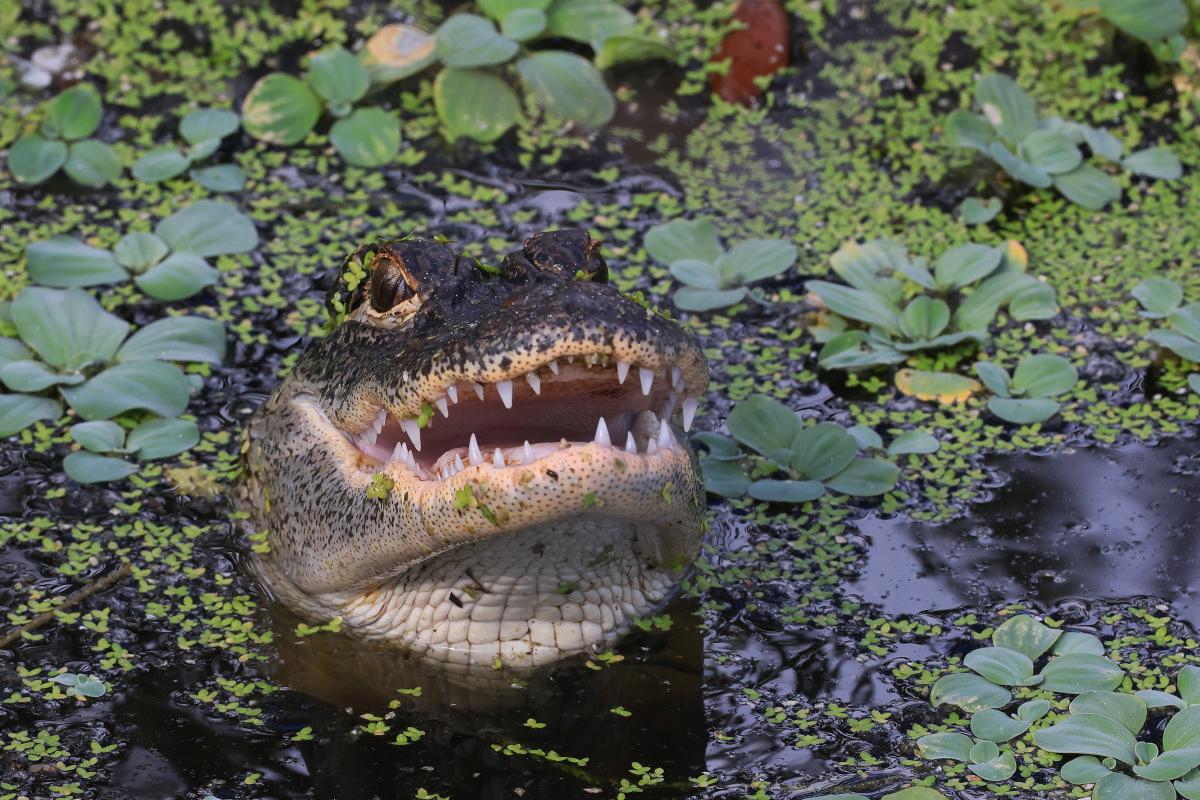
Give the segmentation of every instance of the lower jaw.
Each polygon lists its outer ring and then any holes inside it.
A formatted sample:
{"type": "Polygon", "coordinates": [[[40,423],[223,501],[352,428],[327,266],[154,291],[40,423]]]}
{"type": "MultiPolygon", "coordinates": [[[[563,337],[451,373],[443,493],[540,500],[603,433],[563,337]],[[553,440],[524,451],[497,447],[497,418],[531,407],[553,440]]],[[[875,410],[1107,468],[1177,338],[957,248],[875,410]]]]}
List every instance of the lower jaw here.
{"type": "Polygon", "coordinates": [[[666,602],[678,581],[680,571],[655,565],[641,542],[642,537],[658,535],[624,521],[585,517],[548,524],[460,547],[415,566],[371,592],[321,597],[322,603],[342,617],[343,629],[357,636],[398,646],[452,670],[537,667],[578,654],[606,650],[629,628],[634,619],[651,614],[666,602]]]}

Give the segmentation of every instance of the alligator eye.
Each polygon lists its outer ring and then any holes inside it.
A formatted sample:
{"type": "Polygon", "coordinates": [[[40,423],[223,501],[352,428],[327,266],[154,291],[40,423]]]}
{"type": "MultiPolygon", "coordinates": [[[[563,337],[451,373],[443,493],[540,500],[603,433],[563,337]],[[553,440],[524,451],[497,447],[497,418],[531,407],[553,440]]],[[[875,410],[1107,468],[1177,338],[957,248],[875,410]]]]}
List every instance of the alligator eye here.
{"type": "Polygon", "coordinates": [[[370,296],[373,309],[378,312],[385,312],[412,298],[415,293],[409,285],[403,272],[395,261],[377,259],[377,263],[372,273],[370,288],[370,296]]]}

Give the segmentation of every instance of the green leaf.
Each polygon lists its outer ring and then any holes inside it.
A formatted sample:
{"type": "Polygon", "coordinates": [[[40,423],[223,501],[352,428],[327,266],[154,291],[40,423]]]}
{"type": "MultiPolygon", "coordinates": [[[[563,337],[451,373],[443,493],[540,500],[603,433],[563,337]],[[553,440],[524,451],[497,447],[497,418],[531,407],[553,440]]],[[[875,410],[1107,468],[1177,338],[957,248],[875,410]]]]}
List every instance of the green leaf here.
{"type": "Polygon", "coordinates": [[[1134,749],[1136,741],[1133,735],[1121,724],[1107,717],[1093,714],[1070,715],[1054,725],[1034,732],[1034,740],[1039,747],[1054,753],[1091,755],[1114,758],[1129,765],[1136,763],[1134,749]]]}
{"type": "Polygon", "coordinates": [[[109,145],[93,139],[88,139],[71,143],[68,152],[68,157],[63,167],[65,172],[77,183],[90,187],[98,187],[114,182],[120,175],[123,166],[117,151],[109,145]]]}
{"type": "Polygon", "coordinates": [[[927,454],[937,452],[941,446],[939,442],[931,433],[921,430],[906,431],[895,438],[887,448],[887,455],[894,456],[912,454],[927,454]]]}
{"type": "Polygon", "coordinates": [[[61,93],[47,105],[47,113],[40,126],[40,131],[44,136],[71,141],[83,139],[96,131],[101,121],[101,100],[92,87],[83,84],[79,84],[61,93]]]}
{"type": "Polygon", "coordinates": [[[1139,690],[1134,694],[1138,697],[1143,700],[1149,709],[1162,708],[1169,708],[1182,709],[1186,707],[1187,703],[1180,698],[1167,692],[1152,690],[1139,690]]]}
{"type": "Polygon", "coordinates": [[[826,480],[846,469],[855,458],[858,447],[854,438],[839,425],[832,423],[819,423],[802,429],[790,442],[790,467],[806,477],[818,481],[826,480]]]}
{"type": "Polygon", "coordinates": [[[939,678],[932,687],[930,693],[930,702],[934,707],[944,704],[956,706],[971,714],[987,708],[1001,708],[1012,700],[1010,691],[972,673],[953,673],[939,678]]]}
{"type": "Polygon", "coordinates": [[[967,766],[970,771],[987,781],[994,782],[1001,782],[1010,779],[1016,771],[1017,766],[1015,758],[1011,753],[1004,753],[987,760],[982,760],[967,766]]]}
{"type": "Polygon", "coordinates": [[[0,368],[0,381],[12,391],[35,393],[55,385],[72,385],[82,381],[83,377],[77,374],[61,375],[52,371],[39,361],[31,360],[10,361],[0,368]]]}
{"type": "Polygon", "coordinates": [[[515,41],[522,42],[528,41],[537,37],[547,28],[547,18],[545,12],[537,8],[516,8],[503,17],[501,28],[502,35],[515,41]]]}
{"type": "Polygon", "coordinates": [[[1175,800],[1175,791],[1169,783],[1152,782],[1130,777],[1123,774],[1114,772],[1101,778],[1094,787],[1091,796],[1091,800],[1175,800]]]}
{"type": "Polygon", "coordinates": [[[229,164],[192,169],[190,175],[198,184],[212,192],[223,193],[240,191],[245,187],[246,175],[240,166],[229,164]]]}
{"type": "Polygon", "coordinates": [[[436,31],[436,54],[445,66],[465,68],[489,66],[506,63],[514,58],[518,51],[518,43],[498,33],[494,24],[486,18],[471,14],[455,14],[447,19],[436,31]]]}
{"type": "Polygon", "coordinates": [[[122,479],[136,472],[137,466],[122,459],[89,452],[73,452],[64,457],[63,466],[66,475],[81,484],[109,482],[122,479]]]}
{"type": "Polygon", "coordinates": [[[89,451],[102,453],[122,451],[125,441],[125,430],[115,422],[103,420],[99,421],[77,423],[71,427],[70,432],[72,439],[89,451]]]}
{"type": "Polygon", "coordinates": [[[199,441],[199,433],[195,422],[177,419],[158,419],[144,422],[129,433],[127,444],[130,449],[136,452],[138,458],[144,460],[153,460],[174,456],[195,446],[199,441]]]}
{"type": "Polygon", "coordinates": [[[167,244],[154,234],[142,232],[134,232],[125,235],[118,242],[113,252],[117,262],[134,273],[142,273],[162,260],[170,252],[167,244]]]}
{"type": "Polygon", "coordinates": [[[795,263],[797,252],[795,245],[779,240],[746,240],[736,244],[728,251],[717,258],[716,265],[727,286],[736,286],[775,276],[787,270],[795,263]]]}
{"type": "Polygon", "coordinates": [[[883,442],[879,434],[869,427],[862,425],[856,425],[846,430],[856,441],[860,449],[883,449],[883,442]]]}
{"type": "Polygon", "coordinates": [[[545,12],[553,0],[481,0],[479,7],[490,17],[497,21],[501,21],[516,9],[535,9],[545,12]]]}
{"type": "Polygon", "coordinates": [[[704,457],[710,459],[722,461],[741,459],[742,453],[738,445],[730,438],[710,431],[699,431],[691,436],[692,443],[702,446],[707,453],[704,457]]]}
{"type": "Polygon", "coordinates": [[[1153,781],[1171,781],[1182,777],[1200,765],[1200,747],[1178,750],[1169,750],[1157,756],[1143,766],[1136,764],[1133,768],[1134,773],[1143,778],[1153,781]]]}
{"type": "Polygon", "coordinates": [[[855,460],[843,471],[825,482],[830,490],[853,496],[875,496],[883,494],[894,488],[899,478],[899,468],[893,463],[875,458],[860,458],[855,460]]]}
{"type": "Polygon", "coordinates": [[[1140,303],[1144,310],[1142,316],[1153,319],[1163,318],[1180,306],[1183,300],[1183,292],[1180,286],[1175,282],[1165,278],[1151,277],[1138,284],[1131,292],[1132,296],[1140,303]]]}
{"type": "Polygon", "coordinates": [[[715,264],[722,251],[715,226],[711,220],[705,219],[690,220],[678,219],[669,223],[656,225],[647,232],[644,241],[644,246],[648,254],[660,262],[669,266],[677,261],[692,260],[715,264]]]}
{"type": "Polygon", "coordinates": [[[1155,330],[1146,335],[1146,339],[1175,353],[1179,356],[1189,361],[1200,362],[1200,342],[1173,331],[1165,330],[1155,330]]]}
{"type": "Polygon", "coordinates": [[[393,83],[421,72],[436,61],[436,37],[410,25],[396,23],[383,26],[370,37],[360,56],[369,73],[371,82],[378,86],[393,83]]]}
{"type": "Polygon", "coordinates": [[[1200,800],[1200,769],[1191,771],[1180,780],[1176,781],[1173,785],[1180,795],[1188,800],[1200,800]]]}
{"type": "Polygon", "coordinates": [[[795,413],[778,401],[761,395],[756,395],[737,404],[730,413],[727,422],[728,431],[736,440],[762,454],[768,456],[778,448],[788,448],[802,430],[802,423],[795,413]]]}
{"type": "Polygon", "coordinates": [[[1007,76],[999,74],[989,74],[980,79],[976,88],[976,100],[986,119],[1008,143],[1014,146],[1026,139],[1037,127],[1038,115],[1033,101],[1026,92],[1007,76]]]}
{"type": "Polygon", "coordinates": [[[1137,174],[1160,179],[1176,179],[1182,176],[1182,166],[1180,160],[1170,148],[1163,146],[1158,146],[1136,152],[1125,158],[1122,162],[1122,166],[1126,169],[1137,174]]]}
{"type": "Polygon", "coordinates": [[[168,147],[149,152],[140,158],[134,164],[131,170],[134,177],[140,181],[150,183],[160,182],[181,175],[190,165],[190,160],[181,153],[177,148],[168,147]]]}
{"type": "Polygon", "coordinates": [[[1019,154],[1025,161],[1051,175],[1069,172],[1079,166],[1083,161],[1082,153],[1070,139],[1055,130],[1044,129],[1033,131],[1020,143],[1019,154]]]}
{"type": "Polygon", "coordinates": [[[1084,653],[1072,653],[1052,658],[1042,671],[1043,681],[1041,686],[1044,690],[1068,694],[1080,694],[1093,691],[1109,691],[1117,687],[1124,676],[1122,669],[1108,658],[1084,653]]]}
{"type": "Polygon", "coordinates": [[[112,283],[125,280],[128,276],[111,252],[88,245],[75,238],[67,236],[56,236],[48,240],[26,246],[26,258],[29,277],[36,283],[58,287],[80,287],[112,283]]]}
{"type": "Polygon", "coordinates": [[[1189,705],[1200,705],[1200,667],[1188,664],[1182,667],[1177,675],[1176,681],[1181,698],[1189,705]]]}
{"type": "Polygon", "coordinates": [[[600,127],[609,122],[615,111],[615,102],[601,75],[589,61],[575,54],[562,51],[546,50],[533,53],[517,61],[517,69],[535,102],[545,111],[553,116],[573,121],[587,127],[600,127]]]}
{"type": "Polygon", "coordinates": [[[975,372],[990,392],[999,397],[1005,398],[1010,396],[1010,378],[1007,372],[999,366],[991,362],[977,362],[974,366],[975,372]]]}
{"type": "Polygon", "coordinates": [[[1041,698],[1036,698],[1020,704],[1017,709],[1017,716],[1020,720],[1032,723],[1042,718],[1052,707],[1049,701],[1041,698]]]}
{"type": "Polygon", "coordinates": [[[693,312],[702,312],[730,306],[744,299],[748,291],[743,287],[726,290],[712,290],[689,287],[683,287],[675,291],[671,301],[681,310],[693,312]]]}
{"type": "Polygon", "coordinates": [[[248,134],[265,142],[286,146],[295,145],[305,138],[315,125],[322,112],[321,100],[306,83],[292,76],[281,73],[271,73],[261,79],[251,88],[242,105],[242,124],[248,134]]]}
{"type": "Polygon", "coordinates": [[[1043,398],[1031,399],[1014,399],[999,397],[993,397],[988,400],[988,407],[991,412],[1005,421],[1020,425],[1044,422],[1054,416],[1059,411],[1059,404],[1052,400],[1043,398]]]}
{"type": "Polygon", "coordinates": [[[1031,727],[1033,722],[1014,718],[998,710],[992,709],[984,709],[973,715],[970,724],[972,734],[978,738],[994,742],[1005,742],[1021,735],[1031,727]]]}
{"type": "Polygon", "coordinates": [[[155,234],[167,243],[174,252],[189,252],[203,257],[254,250],[258,243],[258,235],[254,223],[233,205],[227,201],[200,200],[160,221],[155,229],[155,234]]]}
{"type": "Polygon", "coordinates": [[[233,111],[224,109],[202,108],[189,113],[180,121],[179,132],[183,139],[193,145],[212,140],[219,140],[237,131],[239,124],[238,115],[233,111]]]}
{"type": "Polygon", "coordinates": [[[1009,303],[1008,310],[1013,319],[1019,321],[1050,319],[1057,315],[1059,310],[1056,290],[1049,284],[1029,277],[1028,285],[1016,292],[1009,303]]]}
{"type": "Polygon", "coordinates": [[[90,364],[110,360],[125,337],[130,325],[111,313],[104,311],[92,296],[80,289],[57,290],[31,286],[24,288],[11,305],[12,318],[21,339],[49,365],[63,372],[75,371],[90,364]]]}
{"type": "Polygon", "coordinates": [[[396,115],[375,107],[357,109],[349,116],[334,123],[330,130],[330,140],[343,158],[351,165],[370,168],[383,166],[394,161],[399,152],[401,141],[400,123],[396,115]]]}
{"type": "Polygon", "coordinates": [[[919,295],[910,301],[900,316],[900,328],[902,335],[913,341],[930,340],[938,336],[948,326],[950,319],[950,308],[943,300],[929,297],[925,295],[919,295]]]}
{"type": "Polygon", "coordinates": [[[1001,271],[993,274],[972,290],[965,300],[961,301],[955,311],[952,322],[952,327],[959,330],[986,330],[995,316],[1000,306],[1010,301],[1015,294],[1028,286],[1032,278],[1022,273],[1001,271]]]}
{"type": "Polygon", "coordinates": [[[963,664],[994,683],[1005,686],[1025,685],[1034,673],[1033,663],[1030,658],[1018,651],[1004,647],[984,647],[968,653],[963,660],[963,664]]]}
{"type": "Polygon", "coordinates": [[[1105,173],[1087,164],[1083,164],[1074,171],[1054,176],[1053,183],[1060,193],[1076,204],[1091,210],[1101,210],[1120,197],[1121,191],[1117,183],[1105,173]]]}
{"type": "Polygon", "coordinates": [[[1015,179],[1023,183],[1039,188],[1047,188],[1055,182],[1046,171],[1026,161],[1013,153],[1003,144],[997,141],[990,145],[989,154],[996,163],[1015,179]]]}
{"type": "Polygon", "coordinates": [[[1108,131],[1087,126],[1081,126],[1084,140],[1093,153],[1097,156],[1113,161],[1120,161],[1124,151],[1124,144],[1108,131]]]}
{"type": "Polygon", "coordinates": [[[178,252],[172,254],[142,275],[136,277],[135,282],[142,291],[158,300],[173,301],[191,297],[206,287],[219,281],[219,273],[202,258],[194,253],[178,252]]]}
{"type": "Polygon", "coordinates": [[[852,287],[873,293],[891,302],[897,302],[901,297],[901,291],[897,291],[894,296],[884,294],[880,289],[883,274],[890,272],[901,272],[925,288],[933,288],[932,278],[923,267],[912,263],[903,244],[888,239],[876,239],[862,244],[852,241],[844,243],[829,259],[834,272],[852,287]]]}
{"type": "Polygon", "coordinates": [[[124,362],[154,360],[187,362],[205,362],[219,365],[223,361],[225,352],[225,332],[223,323],[215,320],[191,316],[162,318],[139,328],[125,343],[116,354],[116,360],[124,362]]]}
{"type": "Polygon", "coordinates": [[[434,83],[434,98],[439,117],[452,138],[466,137],[482,142],[492,142],[499,138],[521,118],[520,100],[510,86],[496,75],[481,70],[446,68],[439,73],[434,83]]]}
{"type": "Polygon", "coordinates": [[[1188,707],[1177,712],[1170,720],[1164,729],[1162,742],[1164,751],[1169,751],[1195,748],[1200,747],[1200,705],[1189,705],[1188,707]]]}
{"type": "Polygon", "coordinates": [[[57,400],[22,394],[0,394],[0,437],[7,437],[24,429],[38,420],[55,420],[62,416],[62,406],[57,400]]]}
{"type": "Polygon", "coordinates": [[[191,146],[184,155],[188,158],[189,163],[199,161],[209,157],[219,149],[221,142],[219,139],[206,139],[191,146]]]}
{"type": "Polygon", "coordinates": [[[628,33],[635,27],[636,19],[633,14],[610,0],[554,0],[547,13],[547,35],[566,38],[591,46],[596,50],[600,50],[604,41],[611,36],[628,33]]]}
{"type": "Polygon", "coordinates": [[[1147,704],[1139,697],[1123,693],[1094,691],[1081,694],[1072,700],[1069,711],[1073,714],[1096,714],[1107,717],[1119,723],[1136,737],[1145,723],[1147,716],[1147,704]]]}
{"type": "Polygon", "coordinates": [[[940,403],[962,402],[981,389],[980,384],[969,377],[953,373],[926,371],[905,368],[897,371],[894,377],[895,385],[903,394],[925,400],[933,400],[940,403]]]}
{"type": "Polygon", "coordinates": [[[130,409],[144,409],[166,417],[178,416],[187,406],[189,390],[188,381],[177,366],[159,361],[133,361],[108,368],[80,386],[61,389],[63,395],[80,416],[85,420],[107,419],[130,409]]]}
{"type": "Polygon", "coordinates": [[[883,345],[875,338],[860,330],[851,330],[831,337],[819,353],[819,363],[822,368],[853,370],[903,362],[907,357],[890,346],[883,345]]]}
{"type": "Polygon", "coordinates": [[[985,224],[995,218],[1002,209],[1002,204],[998,198],[991,198],[983,199],[976,197],[969,197],[961,204],[960,213],[964,223],[970,225],[985,224]]]}
{"type": "Polygon", "coordinates": [[[748,489],[750,482],[743,468],[739,463],[727,461],[720,461],[710,458],[703,458],[701,462],[706,491],[720,496],[734,498],[743,496],[748,489]]]}
{"type": "Polygon", "coordinates": [[[671,263],[669,269],[672,276],[682,283],[695,288],[716,290],[722,288],[721,276],[716,265],[708,262],[691,259],[683,259],[671,263]]]}
{"type": "Polygon", "coordinates": [[[870,292],[820,280],[813,280],[806,283],[805,287],[807,291],[815,293],[825,306],[832,312],[848,319],[859,321],[878,328],[893,336],[900,335],[900,322],[898,310],[886,301],[870,292]]]}
{"type": "Polygon", "coordinates": [[[326,102],[330,109],[338,116],[345,116],[338,113],[339,109],[349,110],[351,106],[363,97],[369,87],[370,79],[366,68],[350,53],[341,46],[331,46],[312,56],[309,61],[307,76],[311,86],[326,102]]]}
{"type": "Polygon", "coordinates": [[[8,166],[17,182],[33,185],[44,181],[60,169],[66,162],[68,153],[67,145],[60,141],[47,139],[37,134],[30,134],[20,138],[12,146],[8,154],[8,166]]]}
{"type": "Polygon", "coordinates": [[[947,117],[944,127],[946,138],[951,145],[959,147],[969,147],[977,150],[986,155],[990,155],[990,146],[996,135],[996,131],[986,118],[980,115],[964,109],[957,109],[947,117]]]}
{"type": "Polygon", "coordinates": [[[754,499],[767,502],[798,503],[806,502],[817,499],[824,494],[824,487],[819,481],[811,480],[775,480],[765,479],[755,481],[748,486],[748,494],[754,499]]]}
{"type": "Polygon", "coordinates": [[[1061,631],[1048,627],[1029,615],[1021,614],[1012,617],[993,631],[992,641],[995,646],[1009,649],[1022,654],[1032,661],[1037,659],[1049,649],[1061,635],[1061,631]]]}
{"type": "Polygon", "coordinates": [[[1095,756],[1079,756],[1065,763],[1060,770],[1060,776],[1069,783],[1077,785],[1095,783],[1106,775],[1111,774],[1110,770],[1103,766],[1095,756]]]}
{"type": "Polygon", "coordinates": [[[603,71],[620,64],[658,59],[672,61],[679,55],[673,46],[660,39],[636,34],[614,34],[606,37],[595,55],[594,62],[597,68],[603,71]]]}
{"type": "Polygon", "coordinates": [[[1071,653],[1088,653],[1093,655],[1102,656],[1106,650],[1100,639],[1093,635],[1074,631],[1064,631],[1054,645],[1052,652],[1059,655],[1071,653]]]}
{"type": "Polygon", "coordinates": [[[10,337],[0,337],[0,368],[15,361],[28,360],[32,355],[31,351],[18,340],[10,337]]]}
{"type": "Polygon", "coordinates": [[[1073,388],[1078,379],[1077,371],[1065,358],[1051,354],[1037,354],[1023,358],[1012,375],[1011,390],[1022,390],[1027,397],[1035,398],[1052,397],[1066,392],[1073,388]]]}
{"type": "Polygon", "coordinates": [[[1188,19],[1188,11],[1182,0],[1099,0],[1099,6],[1104,16],[1114,25],[1129,35],[1147,42],[1152,43],[1181,32],[1188,19]]]}
{"type": "Polygon", "coordinates": [[[922,757],[928,760],[951,760],[965,762],[970,762],[970,754],[973,744],[970,738],[962,734],[954,732],[944,732],[925,735],[917,739],[916,743],[922,757]]]}

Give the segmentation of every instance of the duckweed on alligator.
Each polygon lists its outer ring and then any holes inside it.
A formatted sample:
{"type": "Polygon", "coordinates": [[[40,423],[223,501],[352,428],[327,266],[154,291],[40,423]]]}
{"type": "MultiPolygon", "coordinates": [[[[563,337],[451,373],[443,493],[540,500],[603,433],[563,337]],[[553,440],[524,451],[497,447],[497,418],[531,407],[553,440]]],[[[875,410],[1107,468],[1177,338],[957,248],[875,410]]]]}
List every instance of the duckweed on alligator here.
{"type": "MultiPolygon", "coordinates": [[[[0,433],[0,798],[504,797],[891,798],[1194,797],[1196,486],[1198,231],[1189,223],[1200,186],[1198,14],[1193,0],[1034,4],[1013,0],[753,0],[613,2],[214,4],[57,0],[0,4],[0,433]],[[399,513],[422,473],[446,484],[441,536],[491,535],[536,508],[508,507],[491,481],[525,456],[523,439],[494,435],[509,414],[579,446],[532,460],[598,453],[601,417],[615,465],[549,504],[590,530],[582,570],[555,569],[535,590],[580,636],[576,655],[524,672],[482,657],[469,676],[363,635],[351,607],[308,608],[259,576],[262,563],[298,567],[308,590],[366,592],[412,559],[369,526],[358,550],[288,548],[299,509],[347,523],[399,513]],[[360,472],[334,469],[323,490],[355,501],[320,502],[264,485],[261,454],[304,459],[294,439],[247,436],[306,383],[360,472]],[[623,637],[609,636],[595,571],[628,578],[631,546],[589,522],[612,518],[635,483],[649,512],[677,520],[655,602],[621,608],[623,637]],[[446,264],[460,299],[496,321],[475,344],[438,340],[437,312],[457,307],[404,265],[415,247],[446,264]],[[405,342],[399,323],[416,311],[428,346],[460,359],[403,381],[404,359],[328,355],[342,344],[405,342]],[[666,430],[677,466],[640,483],[630,477],[666,430]],[[603,382],[563,396],[570,422],[543,409],[572,370],[603,382]],[[710,89],[767,65],[741,107],[710,89]],[[608,360],[572,348],[569,330],[610,334],[608,360]],[[460,440],[450,433],[470,403],[489,415],[460,440]],[[545,230],[567,245],[504,257],[545,230]],[[743,19],[786,21],[786,29],[733,34],[743,19]],[[979,291],[1005,274],[1014,285],[984,304],[979,291]],[[703,463],[704,493],[683,456],[689,445],[703,463]],[[985,308],[983,325],[959,325],[966,304],[985,308]],[[490,364],[513,349],[530,363],[490,364]]],[[[449,617],[487,606],[490,576],[472,568],[439,598],[449,617]]],[[[483,560],[499,574],[529,558],[500,546],[483,560]]],[[[559,534],[542,554],[573,565],[575,540],[559,534]]]]}

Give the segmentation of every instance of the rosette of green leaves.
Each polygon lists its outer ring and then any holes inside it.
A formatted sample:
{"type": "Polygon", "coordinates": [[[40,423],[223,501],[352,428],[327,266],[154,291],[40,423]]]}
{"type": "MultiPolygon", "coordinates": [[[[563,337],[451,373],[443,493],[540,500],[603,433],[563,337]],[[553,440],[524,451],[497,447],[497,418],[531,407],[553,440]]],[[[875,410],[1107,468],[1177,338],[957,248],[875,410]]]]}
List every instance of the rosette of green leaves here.
{"type": "Polygon", "coordinates": [[[46,104],[43,117],[37,131],[20,137],[9,150],[8,167],[18,182],[32,185],[45,181],[62,168],[75,183],[97,188],[112,182],[120,175],[122,168],[120,157],[110,145],[89,137],[98,129],[103,111],[100,99],[92,87],[81,84],[66,90],[46,104]]]}
{"type": "Polygon", "coordinates": [[[84,421],[105,420],[132,410],[146,411],[165,418],[176,417],[186,409],[190,390],[189,382],[176,362],[221,363],[225,349],[224,325],[217,321],[192,316],[168,317],[143,326],[130,334],[130,324],[103,309],[91,295],[77,288],[63,290],[32,286],[24,288],[10,304],[11,321],[19,338],[0,338],[0,382],[8,393],[0,394],[0,436],[9,436],[42,419],[58,419],[62,414],[64,400],[84,421]]]}
{"type": "Polygon", "coordinates": [[[517,95],[505,78],[513,70],[533,102],[549,115],[593,128],[605,125],[614,115],[615,101],[599,71],[621,62],[674,56],[674,50],[662,41],[637,34],[634,15],[610,0],[481,0],[479,7],[485,16],[467,13],[451,15],[436,31],[435,54],[444,67],[434,84],[436,108],[449,139],[465,137],[482,142],[494,142],[520,119],[523,111],[517,95]],[[531,48],[541,38],[567,39],[593,48],[595,62],[565,50],[531,48]]]}
{"type": "MultiPolygon", "coordinates": [[[[815,500],[829,491],[855,496],[877,496],[894,489],[899,477],[899,468],[892,462],[873,456],[860,456],[860,450],[882,449],[882,442],[874,431],[849,430],[828,421],[806,426],[798,415],[776,400],[762,396],[755,396],[738,404],[730,414],[727,423],[732,439],[713,433],[699,433],[694,439],[707,451],[701,460],[706,487],[711,493],[735,498],[747,493],[754,499],[772,502],[797,503],[815,500]],[[741,444],[761,456],[750,461],[751,472],[747,476],[741,444]]],[[[928,453],[937,449],[937,441],[925,432],[910,432],[897,438],[887,452],[891,457],[909,453],[928,453]]]]}
{"type": "Polygon", "coordinates": [[[645,250],[654,258],[667,266],[673,277],[685,285],[674,292],[673,301],[678,308],[688,311],[701,312],[730,306],[749,297],[760,298],[750,284],[781,274],[795,263],[797,252],[794,244],[781,240],[754,239],[738,242],[727,251],[722,247],[715,226],[710,219],[678,220],[650,228],[645,237],[645,250]]]}
{"type": "Polygon", "coordinates": [[[26,251],[28,275],[34,283],[62,288],[92,286],[124,281],[132,277],[136,285],[149,296],[166,301],[180,300],[191,296],[217,281],[219,273],[206,261],[208,257],[249,251],[258,245],[258,236],[254,223],[229,202],[205,200],[195,203],[161,220],[152,232],[127,233],[111,251],[91,246],[73,237],[61,236],[28,245],[26,251]]]}
{"type": "Polygon", "coordinates": [[[64,470],[68,476],[80,483],[108,482],[126,477],[137,470],[136,464],[122,456],[131,456],[143,461],[172,457],[189,449],[199,442],[199,433],[195,421],[180,419],[149,418],[138,423],[130,431],[110,419],[77,423],[70,428],[71,437],[82,449],[67,455],[63,463],[64,470]]]}
{"type": "Polygon", "coordinates": [[[1035,354],[1023,358],[1011,375],[1001,367],[991,362],[976,362],[974,371],[993,395],[988,402],[989,411],[1002,419],[1018,424],[1031,424],[1045,421],[1058,412],[1060,404],[1052,398],[1071,390],[1078,380],[1077,371],[1064,357],[1051,354],[1035,354]]]}
{"type": "Polygon", "coordinates": [[[1165,61],[1178,61],[1187,44],[1183,31],[1188,21],[1188,9],[1182,0],[1099,0],[1098,5],[1101,14],[1119,30],[1145,43],[1158,59],[1165,61]]]}
{"type": "Polygon", "coordinates": [[[846,243],[831,259],[832,269],[846,284],[820,280],[806,282],[806,288],[833,314],[824,324],[813,329],[815,339],[824,343],[818,359],[823,368],[854,370],[901,363],[913,352],[954,347],[963,343],[980,344],[990,338],[988,329],[1001,308],[1006,308],[1011,318],[1021,321],[1051,318],[1059,311],[1054,288],[1025,273],[1026,257],[1023,249],[1013,241],[997,248],[978,244],[961,244],[942,253],[931,268],[923,258],[910,256],[902,243],[881,238],[864,244],[846,243]]]}
{"type": "Polygon", "coordinates": [[[1120,196],[1121,188],[1109,174],[1086,162],[1081,147],[1085,145],[1094,157],[1110,161],[1133,173],[1155,178],[1172,179],[1181,176],[1182,168],[1178,157],[1166,146],[1148,148],[1125,156],[1123,143],[1107,131],[1055,118],[1040,118],[1032,98],[1006,75],[990,74],[978,81],[975,98],[980,114],[960,108],[949,115],[945,123],[946,139],[955,146],[975,149],[993,161],[1019,182],[1038,188],[1053,187],[1069,200],[1088,209],[1101,210],[1120,196]]]}
{"type": "Polygon", "coordinates": [[[242,104],[242,126],[250,135],[268,143],[289,146],[299,143],[311,132],[326,111],[336,119],[329,131],[330,141],[345,161],[359,167],[379,167],[394,161],[399,152],[401,141],[400,121],[395,114],[374,106],[354,108],[370,89],[370,78],[367,68],[344,48],[335,46],[324,49],[311,57],[303,80],[283,73],[272,73],[265,76],[252,87],[242,104]]]}
{"type": "MultiPolygon", "coordinates": [[[[176,177],[197,163],[211,156],[220,146],[222,139],[238,130],[239,118],[232,110],[201,108],[188,113],[180,122],[179,134],[188,144],[187,148],[167,146],[154,150],[141,157],[132,167],[131,172],[138,180],[154,183],[176,177]]],[[[236,165],[229,164],[192,169],[190,174],[198,183],[211,191],[220,192],[239,191],[245,183],[245,173],[236,165]]]]}
{"type": "MultiPolygon", "coordinates": [[[[1172,352],[1186,361],[1200,365],[1200,303],[1183,304],[1183,292],[1179,285],[1167,279],[1151,278],[1140,283],[1132,292],[1142,307],[1141,316],[1150,319],[1161,319],[1166,321],[1166,327],[1151,331],[1146,338],[1155,344],[1172,352]]],[[[1194,373],[1188,376],[1188,383],[1192,390],[1200,393],[1200,373],[1194,373]]]]}

